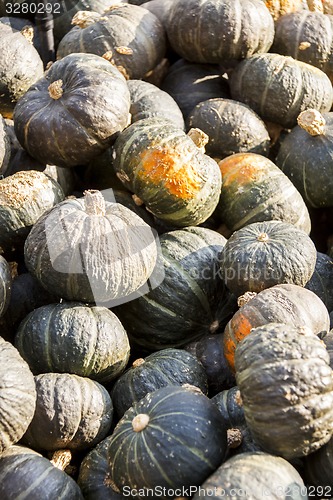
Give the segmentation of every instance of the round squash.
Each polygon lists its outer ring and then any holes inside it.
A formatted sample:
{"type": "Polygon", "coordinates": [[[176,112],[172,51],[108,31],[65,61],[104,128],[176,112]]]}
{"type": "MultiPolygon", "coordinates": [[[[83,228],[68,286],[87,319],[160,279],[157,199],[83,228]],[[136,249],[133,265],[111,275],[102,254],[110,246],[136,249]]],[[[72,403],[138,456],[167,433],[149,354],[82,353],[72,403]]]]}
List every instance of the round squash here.
{"type": "Polygon", "coordinates": [[[10,300],[11,294],[12,282],[12,278],[10,266],[4,257],[0,255],[0,317],[4,315],[4,314],[8,308],[10,300]]]}
{"type": "Polygon", "coordinates": [[[273,53],[256,54],[237,64],[230,76],[230,87],[232,98],[248,105],[263,119],[280,125],[285,128],[294,127],[297,123],[299,113],[309,108],[314,108],[321,112],[326,112],[330,110],[333,100],[333,92],[332,85],[327,75],[319,69],[306,63],[296,60],[291,57],[273,53]]]}
{"type": "Polygon", "coordinates": [[[92,53],[104,57],[119,69],[127,79],[141,79],[161,61],[165,54],[166,48],[165,32],[163,26],[158,18],[146,9],[132,5],[121,4],[112,6],[102,15],[98,15],[94,12],[78,12],[72,19],[73,28],[60,41],[57,52],[57,58],[60,59],[72,53],[92,53]]]}
{"type": "Polygon", "coordinates": [[[111,478],[123,494],[134,488],[187,488],[192,485],[200,485],[222,462],[227,452],[226,433],[221,415],[215,405],[197,388],[169,386],[157,390],[147,396],[128,410],[116,426],[109,443],[109,463],[111,471],[111,478]]]}
{"type": "Polygon", "coordinates": [[[242,103],[230,99],[214,98],[197,104],[191,112],[187,119],[188,128],[198,128],[208,135],[209,140],[205,148],[207,153],[211,156],[221,159],[233,154],[243,152],[251,152],[260,154],[267,156],[269,152],[270,138],[267,130],[263,122],[255,112],[250,108],[242,103]]]}
{"type": "Polygon", "coordinates": [[[225,462],[202,484],[200,492],[194,495],[193,500],[216,498],[238,498],[247,497],[253,499],[272,498],[307,499],[307,491],[302,478],[295,468],[286,460],[281,457],[274,456],[270,454],[258,451],[254,451],[241,454],[230,458],[225,462]],[[210,492],[216,492],[213,496],[210,492]]]}
{"type": "Polygon", "coordinates": [[[68,199],[59,204],[46,214],[35,224],[26,241],[25,248],[25,261],[28,269],[47,290],[71,301],[75,301],[113,305],[133,298],[136,292],[144,294],[143,288],[154,269],[157,257],[157,246],[154,234],[149,226],[136,214],[122,205],[111,201],[106,201],[100,191],[86,191],[83,199],[68,199]]]}
{"type": "Polygon", "coordinates": [[[329,356],[322,341],[306,326],[296,327],[285,324],[270,323],[252,330],[237,347],[235,355],[236,381],[241,393],[246,421],[254,438],[265,451],[290,459],[307,455],[315,451],[328,442],[333,432],[333,372],[329,365],[329,356]]]}
{"type": "Polygon", "coordinates": [[[0,455],[13,444],[18,442],[26,431],[34,415],[36,403],[36,390],[33,375],[27,364],[20,355],[16,348],[11,343],[4,341],[0,336],[0,413],[1,417],[0,422],[0,455]]]}
{"type": "Polygon", "coordinates": [[[333,152],[333,113],[331,112],[322,114],[318,111],[314,109],[308,109],[299,114],[297,121],[299,123],[282,139],[276,159],[276,163],[279,167],[289,178],[301,194],[306,204],[312,207],[333,207],[333,168],[331,160],[333,152]]]}
{"type": "Polygon", "coordinates": [[[265,4],[260,0],[178,0],[172,4],[167,21],[167,35],[173,50],[183,58],[197,63],[213,63],[220,64],[226,61],[243,59],[255,53],[267,52],[273,43],[274,33],[274,21],[265,4]],[[221,32],[224,36],[213,36],[221,32]]]}
{"type": "Polygon", "coordinates": [[[305,462],[305,470],[304,475],[307,482],[310,486],[308,491],[315,491],[323,498],[327,498],[332,495],[333,483],[333,463],[332,459],[333,449],[333,439],[331,438],[328,442],[319,449],[305,457],[304,464],[305,462]]]}
{"type": "Polygon", "coordinates": [[[228,320],[237,308],[235,299],[226,288],[219,272],[219,256],[225,242],[225,238],[217,232],[205,228],[189,227],[184,229],[168,232],[160,236],[161,254],[160,264],[164,272],[164,276],[159,285],[148,293],[132,301],[115,308],[114,312],[118,315],[128,334],[132,343],[150,351],[154,351],[169,347],[180,347],[192,341],[223,328],[228,320]]]}
{"type": "Polygon", "coordinates": [[[300,327],[305,324],[309,328],[316,334],[329,331],[330,327],[329,315],[326,307],[319,297],[309,290],[297,285],[291,284],[284,284],[271,287],[262,291],[246,302],[240,308],[233,316],[226,326],[223,338],[225,356],[230,367],[234,370],[234,357],[236,348],[240,341],[250,333],[251,329],[264,325],[270,322],[283,323],[287,323],[295,327],[300,327]]]}
{"type": "Polygon", "coordinates": [[[265,221],[249,224],[234,232],[225,245],[220,256],[221,269],[226,285],[237,297],[247,292],[258,292],[278,284],[290,283],[304,287],[314,273],[317,256],[316,247],[308,235],[303,231],[290,224],[280,221],[265,221]]]}
{"type": "Polygon", "coordinates": [[[38,453],[26,447],[14,445],[9,448],[0,456],[0,495],[2,500],[11,500],[14,498],[28,498],[39,499],[46,498],[49,500],[58,500],[61,498],[65,500],[83,500],[83,495],[78,485],[69,475],[53,465],[49,460],[38,453]]]}
{"type": "Polygon", "coordinates": [[[9,135],[8,136],[6,125],[4,118],[0,114],[0,175],[2,175],[6,170],[8,166],[10,160],[11,150],[9,135]]]}
{"type": "Polygon", "coordinates": [[[323,302],[326,306],[330,313],[333,309],[333,285],[332,287],[333,279],[333,259],[327,255],[321,252],[317,252],[317,258],[314,272],[310,280],[306,283],[305,287],[315,293],[323,302]]]}
{"type": "Polygon", "coordinates": [[[145,358],[139,358],[134,361],[129,369],[124,372],[116,381],[111,391],[111,395],[114,406],[118,416],[122,417],[125,412],[132,406],[148,394],[158,389],[171,385],[175,385],[180,386],[184,384],[189,384],[197,387],[205,394],[207,394],[207,378],[206,373],[203,367],[196,357],[181,349],[168,348],[151,354],[145,358]]]}
{"type": "MultiPolygon", "coordinates": [[[[12,17],[12,15],[5,15],[2,17],[0,17],[0,22],[9,26],[14,30],[20,31],[24,36],[28,36],[29,42],[32,35],[32,43],[35,48],[41,57],[41,44],[40,33],[35,23],[26,18],[12,17]]],[[[0,13],[2,12],[1,5],[0,6],[0,13]]],[[[6,0],[6,4],[8,5],[8,1],[6,0]]]]}
{"type": "Polygon", "coordinates": [[[18,328],[14,343],[21,355],[28,363],[33,373],[37,374],[50,372],[61,373],[70,373],[96,380],[102,383],[106,383],[117,377],[124,371],[129,358],[130,348],[127,334],[115,314],[105,307],[89,306],[81,303],[64,302],[57,304],[49,304],[36,309],[27,315],[18,328]]]}
{"type": "Polygon", "coordinates": [[[240,229],[248,224],[261,221],[278,220],[291,224],[309,234],[311,227],[310,215],[306,205],[301,195],[292,183],[270,159],[254,153],[239,153],[226,158],[219,163],[223,181],[221,191],[219,203],[215,212],[231,232],[240,229]]]}
{"type": "Polygon", "coordinates": [[[221,185],[221,176],[218,166],[214,160],[203,153],[185,132],[166,121],[155,118],[147,118],[131,125],[119,135],[114,145],[114,167],[124,185],[138,197],[155,216],[177,227],[181,227],[197,225],[205,221],[213,212],[218,202],[221,185]]]}
{"type": "Polygon", "coordinates": [[[16,135],[23,148],[33,157],[42,163],[54,164],[63,168],[81,164],[87,164],[89,160],[101,153],[114,142],[116,134],[127,125],[129,116],[130,98],[125,78],[114,66],[104,59],[93,54],[71,54],[52,65],[42,78],[38,80],[20,100],[15,107],[14,122],[16,135]]]}
{"type": "Polygon", "coordinates": [[[333,330],[331,327],[331,329],[327,334],[323,336],[323,339],[322,339],[325,345],[329,355],[330,359],[330,365],[333,370],[333,330]]]}
{"type": "Polygon", "coordinates": [[[99,383],[90,379],[70,374],[47,373],[35,376],[37,398],[35,414],[23,438],[22,442],[32,448],[38,450],[57,450],[61,449],[82,450],[90,448],[106,437],[110,429],[113,415],[113,406],[108,391],[99,383]]]}

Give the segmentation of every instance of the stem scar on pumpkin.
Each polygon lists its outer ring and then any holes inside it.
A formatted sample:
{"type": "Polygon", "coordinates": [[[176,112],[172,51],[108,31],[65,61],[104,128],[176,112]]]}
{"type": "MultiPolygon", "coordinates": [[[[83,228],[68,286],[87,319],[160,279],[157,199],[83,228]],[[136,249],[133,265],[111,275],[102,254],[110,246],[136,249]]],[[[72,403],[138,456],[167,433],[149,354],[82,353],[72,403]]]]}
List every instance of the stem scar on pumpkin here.
{"type": "Polygon", "coordinates": [[[62,89],[63,81],[60,79],[53,82],[49,85],[48,90],[49,94],[52,99],[57,100],[61,98],[63,94],[63,87],[62,89]]]}
{"type": "Polygon", "coordinates": [[[139,414],[135,416],[132,421],[132,427],[135,432],[140,432],[146,428],[148,424],[150,419],[149,415],[145,414],[139,414]]]}

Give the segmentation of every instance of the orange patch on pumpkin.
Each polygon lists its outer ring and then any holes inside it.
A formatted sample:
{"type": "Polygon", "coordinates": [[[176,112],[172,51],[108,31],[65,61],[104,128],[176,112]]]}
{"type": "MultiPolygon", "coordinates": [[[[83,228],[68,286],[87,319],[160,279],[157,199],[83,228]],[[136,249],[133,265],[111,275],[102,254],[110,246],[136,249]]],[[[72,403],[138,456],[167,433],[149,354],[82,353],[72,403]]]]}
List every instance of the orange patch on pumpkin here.
{"type": "Polygon", "coordinates": [[[230,322],[225,331],[224,340],[224,355],[231,369],[235,372],[235,351],[238,343],[250,333],[252,326],[250,322],[247,317],[240,313],[236,313],[230,322]]]}
{"type": "Polygon", "coordinates": [[[249,153],[239,154],[233,155],[224,159],[219,162],[219,166],[223,180],[223,186],[226,187],[233,183],[237,183],[237,185],[245,185],[253,181],[257,181],[261,179],[263,174],[267,174],[267,158],[262,159],[259,155],[249,153]]]}
{"type": "Polygon", "coordinates": [[[165,148],[161,149],[154,149],[146,151],[140,155],[141,159],[141,168],[137,176],[155,185],[162,185],[172,195],[178,198],[185,199],[192,199],[201,188],[202,183],[198,174],[190,163],[185,163],[183,157],[177,152],[165,148]]]}

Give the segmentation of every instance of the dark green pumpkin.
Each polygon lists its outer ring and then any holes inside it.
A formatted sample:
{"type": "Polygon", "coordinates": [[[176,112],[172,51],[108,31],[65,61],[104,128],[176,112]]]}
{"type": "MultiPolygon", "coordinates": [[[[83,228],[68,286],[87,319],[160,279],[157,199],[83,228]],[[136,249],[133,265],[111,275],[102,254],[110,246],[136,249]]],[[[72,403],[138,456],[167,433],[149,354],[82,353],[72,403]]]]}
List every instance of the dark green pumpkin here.
{"type": "Polygon", "coordinates": [[[67,474],[52,464],[49,460],[38,453],[26,447],[14,445],[9,448],[0,458],[0,495],[2,500],[11,500],[14,498],[30,498],[35,500],[45,498],[49,500],[83,500],[82,492],[76,482],[67,474]]]}
{"type": "Polygon", "coordinates": [[[305,469],[304,476],[309,486],[308,491],[315,491],[322,498],[328,498],[332,496],[333,482],[333,463],[332,459],[333,453],[333,440],[332,438],[318,450],[305,457],[305,469]]]}
{"type": "Polygon", "coordinates": [[[21,442],[37,450],[56,450],[61,449],[82,450],[90,448],[107,436],[111,426],[113,414],[113,407],[111,399],[106,389],[99,383],[90,379],[70,374],[47,373],[35,376],[37,398],[35,414],[21,442]]]}
{"type": "Polygon", "coordinates": [[[298,125],[293,128],[288,135],[283,138],[276,159],[276,163],[280,168],[290,179],[301,194],[307,205],[313,207],[333,207],[333,169],[331,160],[333,152],[333,113],[331,112],[322,114],[315,110],[308,109],[298,116],[298,125]]]}
{"type": "Polygon", "coordinates": [[[0,116],[0,174],[3,174],[6,170],[8,166],[10,159],[11,151],[9,135],[8,135],[6,126],[5,121],[1,115],[0,116]]]}
{"type": "Polygon", "coordinates": [[[225,245],[222,251],[220,260],[222,273],[227,286],[237,297],[247,292],[258,292],[278,284],[288,283],[303,286],[308,282],[314,272],[317,256],[315,245],[307,234],[293,225],[280,221],[266,221],[249,224],[234,232],[225,245]]]}
{"type": "Polygon", "coordinates": [[[330,313],[333,309],[333,259],[327,255],[319,252],[317,252],[317,258],[314,273],[310,279],[304,287],[314,292],[323,302],[326,306],[330,313]]]}
{"type": "Polygon", "coordinates": [[[315,451],[328,442],[333,432],[333,372],[329,365],[329,356],[322,341],[306,326],[296,328],[285,324],[270,323],[261,327],[254,328],[237,347],[235,355],[236,381],[241,393],[246,421],[256,442],[266,451],[290,459],[307,455],[315,451]]]}
{"type": "Polygon", "coordinates": [[[238,498],[247,497],[253,499],[272,498],[287,498],[291,500],[308,499],[307,491],[302,478],[295,468],[286,459],[263,452],[258,451],[244,453],[230,458],[219,467],[202,485],[202,490],[194,495],[193,500],[204,499],[216,499],[221,498],[219,492],[223,492],[222,497],[228,498],[238,498]]]}
{"type": "Polygon", "coordinates": [[[141,79],[159,63],[165,55],[166,47],[165,31],[159,19],[146,9],[132,5],[120,4],[111,6],[103,15],[99,15],[94,12],[78,12],[71,21],[74,26],[60,41],[57,52],[57,58],[60,59],[72,53],[92,53],[106,58],[114,65],[119,68],[126,78],[135,79],[141,79]]]}
{"type": "Polygon", "coordinates": [[[0,423],[0,455],[13,444],[18,442],[26,431],[34,415],[36,400],[36,390],[33,375],[27,364],[20,355],[16,348],[11,343],[4,341],[0,336],[0,412],[1,416],[0,423]]]}
{"type": "Polygon", "coordinates": [[[262,54],[256,54],[237,64],[230,77],[230,87],[232,98],[248,105],[263,119],[280,125],[285,128],[290,128],[296,126],[298,114],[306,109],[313,108],[321,112],[328,112],[332,106],[333,96],[332,85],[327,75],[319,69],[311,65],[296,60],[291,57],[273,53],[266,53],[262,54]]]}
{"type": "Polygon", "coordinates": [[[8,308],[11,296],[12,281],[11,270],[9,265],[5,258],[0,255],[0,317],[3,316],[8,308]]]}
{"type": "MultiPolygon", "coordinates": [[[[121,204],[106,200],[100,191],[87,191],[82,199],[68,199],[56,206],[35,224],[26,241],[25,248],[25,261],[28,269],[48,291],[68,300],[102,304],[114,305],[134,297],[136,292],[141,293],[154,269],[157,257],[157,246],[154,234],[149,226],[136,214],[121,204]]],[[[106,191],[105,196],[114,194],[106,191]]]]}
{"type": "Polygon", "coordinates": [[[186,133],[167,121],[156,118],[149,118],[135,122],[119,135],[114,145],[114,167],[124,185],[138,197],[155,216],[175,226],[182,227],[189,225],[196,225],[206,220],[213,212],[218,202],[221,183],[221,176],[218,166],[214,160],[203,153],[186,133]]]}
{"type": "Polygon", "coordinates": [[[62,303],[45,305],[32,311],[20,324],[15,339],[15,344],[21,355],[28,363],[33,373],[37,374],[50,372],[61,373],[70,373],[96,380],[102,383],[106,383],[119,376],[125,368],[129,358],[130,348],[127,335],[119,320],[114,313],[105,307],[89,306],[81,303],[69,302],[60,302],[62,303]]]}
{"type": "Polygon", "coordinates": [[[197,387],[205,394],[207,394],[207,377],[204,368],[194,355],[180,349],[169,348],[151,354],[145,358],[139,358],[134,361],[129,369],[124,372],[116,381],[111,391],[111,395],[114,406],[118,416],[122,417],[126,410],[128,409],[148,394],[158,389],[171,385],[175,385],[180,386],[184,384],[189,384],[197,387]]]}
{"type": "Polygon", "coordinates": [[[223,63],[230,60],[238,60],[248,57],[257,52],[267,52],[272,44],[274,36],[274,21],[265,4],[259,0],[177,0],[171,7],[167,22],[167,35],[173,50],[186,60],[202,63],[223,63]],[[213,36],[221,32],[224,36],[213,36]],[[204,19],[204,24],[200,21],[204,19]]]}
{"type": "Polygon", "coordinates": [[[106,60],[93,54],[71,54],[59,61],[56,61],[39,81],[34,84],[15,107],[14,122],[16,135],[23,148],[32,156],[42,163],[50,163],[62,167],[69,167],[81,164],[86,164],[94,157],[101,153],[114,142],[115,136],[128,124],[130,100],[126,81],[122,74],[106,60]]]}
{"type": "Polygon", "coordinates": [[[182,230],[171,231],[160,236],[161,254],[161,264],[164,274],[164,278],[157,287],[141,297],[115,308],[114,312],[118,315],[132,342],[143,348],[153,351],[168,347],[179,347],[224,327],[230,316],[237,308],[235,299],[226,289],[223,281],[219,273],[219,256],[226,239],[217,232],[204,228],[190,227],[182,230]]]}
{"type": "Polygon", "coordinates": [[[199,485],[222,463],[226,453],[226,432],[221,415],[213,403],[197,388],[168,386],[149,394],[127,411],[116,427],[110,440],[108,453],[112,480],[124,495],[132,488],[179,488],[199,485]]]}

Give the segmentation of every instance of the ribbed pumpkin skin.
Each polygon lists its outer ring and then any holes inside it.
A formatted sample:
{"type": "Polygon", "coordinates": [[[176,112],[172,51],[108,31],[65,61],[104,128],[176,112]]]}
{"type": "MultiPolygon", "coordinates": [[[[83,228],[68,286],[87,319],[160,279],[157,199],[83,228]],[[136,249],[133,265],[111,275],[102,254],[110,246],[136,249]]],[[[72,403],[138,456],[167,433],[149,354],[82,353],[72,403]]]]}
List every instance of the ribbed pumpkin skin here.
{"type": "Polygon", "coordinates": [[[256,499],[267,497],[268,498],[287,498],[295,500],[302,498],[307,499],[306,488],[300,475],[294,467],[285,459],[262,452],[261,451],[244,453],[231,458],[222,464],[202,485],[202,493],[194,495],[193,500],[212,498],[210,491],[217,491],[221,490],[226,498],[235,498],[235,492],[239,492],[240,496],[256,499]]]}
{"type": "Polygon", "coordinates": [[[171,385],[175,385],[180,386],[184,384],[189,384],[197,387],[205,394],[207,394],[207,377],[204,369],[200,362],[192,354],[180,349],[169,348],[151,354],[145,358],[135,360],[131,367],[117,379],[112,389],[111,395],[114,406],[118,416],[122,417],[127,410],[145,396],[155,390],[171,385]]]}
{"type": "Polygon", "coordinates": [[[333,259],[327,255],[319,252],[317,254],[317,258],[314,272],[310,280],[306,283],[305,287],[315,293],[323,302],[326,306],[329,312],[333,310],[333,285],[332,287],[333,279],[333,259]]]}
{"type": "Polygon", "coordinates": [[[218,166],[214,160],[201,152],[191,139],[182,130],[167,122],[156,118],[141,120],[133,124],[120,133],[114,145],[114,167],[126,187],[137,195],[155,216],[177,227],[182,227],[199,224],[207,219],[213,212],[218,202],[221,185],[221,176],[218,166]]]}
{"type": "Polygon", "coordinates": [[[31,228],[43,214],[64,199],[64,194],[59,184],[54,180],[42,172],[32,170],[14,173],[13,175],[0,180],[0,246],[5,252],[9,252],[15,247],[22,248],[25,240],[31,228]]]}
{"type": "Polygon", "coordinates": [[[297,123],[297,117],[301,111],[311,108],[316,109],[321,112],[328,112],[332,106],[333,96],[332,85],[327,75],[322,71],[306,63],[296,60],[291,57],[273,53],[256,54],[238,64],[230,76],[230,87],[232,98],[248,105],[263,119],[279,124],[285,128],[294,127],[297,123]]]}
{"type": "Polygon", "coordinates": [[[92,447],[104,438],[110,430],[113,414],[113,407],[111,399],[106,389],[96,381],[70,374],[45,373],[35,376],[35,380],[37,396],[36,410],[33,418],[23,438],[23,443],[37,450],[48,450],[67,449],[83,450],[92,447]]]}
{"type": "Polygon", "coordinates": [[[160,242],[162,254],[161,263],[164,267],[165,276],[161,284],[145,295],[114,309],[125,328],[132,342],[151,351],[169,347],[180,347],[194,340],[198,339],[223,327],[230,316],[237,309],[236,300],[227,290],[219,274],[219,256],[225,242],[224,237],[214,231],[204,228],[190,227],[182,230],[171,231],[160,236],[160,242]]]}
{"type": "Polygon", "coordinates": [[[22,358],[16,348],[11,343],[4,341],[0,336],[0,437],[0,455],[10,446],[21,439],[32,419],[34,414],[36,402],[36,390],[33,376],[27,364],[22,358]]]}
{"type": "Polygon", "coordinates": [[[288,459],[304,456],[318,449],[328,442],[333,432],[333,372],[329,365],[329,356],[321,340],[309,329],[304,326],[296,328],[285,324],[272,323],[254,329],[237,347],[235,356],[236,378],[243,402],[246,421],[255,439],[264,450],[288,459]]]}
{"type": "Polygon", "coordinates": [[[8,263],[4,257],[0,255],[0,317],[4,315],[9,305],[11,294],[12,280],[10,267],[8,263]]]}
{"type": "Polygon", "coordinates": [[[159,118],[168,120],[180,129],[184,129],[185,125],[183,115],[175,100],[170,95],[154,85],[146,81],[132,79],[127,82],[130,93],[131,102],[130,111],[132,124],[133,123],[142,119],[158,117],[159,118]]]}
{"type": "Polygon", "coordinates": [[[280,220],[293,225],[309,234],[311,227],[310,215],[302,197],[292,182],[273,162],[264,156],[253,153],[239,153],[226,158],[219,163],[223,181],[219,203],[215,212],[232,232],[239,229],[248,224],[268,220],[280,220]]]}
{"type": "Polygon", "coordinates": [[[94,23],[82,28],[76,26],[60,40],[57,52],[57,58],[60,59],[69,54],[78,52],[91,53],[102,56],[111,50],[115,65],[124,68],[128,78],[135,79],[143,78],[145,74],[154,68],[162,59],[166,50],[165,32],[163,26],[157,17],[149,11],[138,6],[121,4],[112,6],[111,10],[102,15],[94,23]],[[131,53],[123,53],[122,47],[130,48],[131,53]]]}
{"type": "Polygon", "coordinates": [[[239,342],[249,334],[251,329],[264,325],[270,322],[287,323],[295,327],[300,327],[304,324],[317,334],[324,331],[327,332],[330,327],[329,315],[326,307],[322,301],[311,291],[297,285],[289,284],[282,284],[264,290],[257,295],[239,309],[228,323],[224,331],[224,354],[231,368],[234,369],[234,357],[236,348],[239,342]]]}
{"type": "MultiPolygon", "coordinates": [[[[333,439],[331,438],[327,443],[318,450],[311,454],[305,457],[305,471],[304,473],[306,481],[312,486],[318,487],[318,493],[321,487],[323,488],[322,493],[323,497],[328,497],[332,495],[333,481],[333,464],[332,460],[333,448],[333,439]]],[[[312,491],[310,487],[308,491],[312,491]]]]}
{"type": "Polygon", "coordinates": [[[226,243],[221,253],[220,259],[222,274],[228,288],[238,297],[246,292],[258,292],[278,284],[289,283],[301,286],[305,286],[314,272],[317,256],[316,247],[308,235],[303,231],[290,224],[280,221],[265,221],[249,224],[234,232],[226,243]]]}
{"type": "Polygon", "coordinates": [[[0,174],[3,174],[6,170],[9,163],[11,151],[10,141],[5,122],[2,116],[0,114],[0,174]]]}
{"type": "Polygon", "coordinates": [[[28,153],[42,163],[50,163],[62,167],[69,167],[82,164],[87,164],[89,160],[101,153],[114,142],[115,135],[127,125],[130,102],[126,81],[122,74],[112,65],[102,58],[93,54],[71,54],[61,60],[55,62],[39,81],[30,87],[28,92],[23,96],[15,107],[14,120],[15,130],[18,140],[28,153]],[[56,99],[51,97],[49,91],[49,86],[58,80],[62,82],[62,96],[56,99]]]}
{"type": "Polygon", "coordinates": [[[264,3],[259,0],[178,0],[172,6],[167,21],[167,33],[172,49],[182,57],[190,61],[202,63],[222,63],[227,60],[239,60],[250,56],[255,53],[267,52],[272,44],[274,36],[274,24],[273,19],[264,3]],[[221,32],[224,36],[213,36],[221,32]],[[204,18],[205,22],[201,24],[200,20],[204,18]]]}
{"type": "Polygon", "coordinates": [[[307,205],[313,207],[329,207],[333,206],[333,168],[331,159],[333,152],[333,112],[323,113],[322,116],[326,122],[323,133],[313,136],[297,124],[284,138],[281,143],[278,154],[276,158],[276,163],[283,172],[288,176],[302,196],[307,205]]]}
{"type": "Polygon", "coordinates": [[[1,55],[0,68],[0,113],[6,118],[11,118],[16,102],[24,95],[31,85],[35,83],[43,74],[43,63],[35,47],[18,31],[14,30],[10,26],[0,23],[0,51],[1,55]]]}
{"type": "Polygon", "coordinates": [[[49,500],[83,500],[83,496],[80,489],[75,481],[67,474],[53,465],[50,461],[34,451],[26,447],[13,445],[0,458],[0,494],[2,500],[9,500],[22,497],[38,499],[46,498],[49,500]]]}
{"type": "Polygon", "coordinates": [[[28,269],[47,290],[71,301],[107,303],[115,301],[122,302],[146,283],[154,268],[157,256],[157,248],[152,230],[141,218],[122,205],[106,201],[106,216],[89,215],[84,199],[67,199],[38,220],[29,234],[25,246],[25,261],[28,269]]]}
{"type": "Polygon", "coordinates": [[[63,302],[62,303],[43,306],[32,311],[20,324],[15,339],[15,345],[22,356],[28,363],[33,373],[37,374],[50,372],[61,373],[71,373],[84,377],[88,377],[103,383],[108,382],[120,375],[127,365],[130,349],[127,335],[119,320],[112,311],[104,307],[90,307],[81,303],[63,302]]]}
{"type": "Polygon", "coordinates": [[[126,493],[125,486],[132,488],[152,488],[156,487],[177,488],[199,485],[220,465],[226,455],[226,433],[221,415],[213,403],[198,390],[191,388],[169,386],[158,390],[148,395],[126,412],[115,428],[109,443],[109,459],[112,479],[120,490],[126,493]],[[148,424],[140,431],[134,431],[132,421],[138,415],[146,415],[150,418],[148,424]]]}
{"type": "Polygon", "coordinates": [[[234,100],[217,98],[199,103],[191,112],[187,120],[188,128],[199,128],[208,135],[209,141],[205,148],[208,155],[222,159],[235,153],[250,152],[261,154],[267,156],[269,151],[270,139],[268,132],[263,122],[256,113],[247,106],[234,100]]]}

